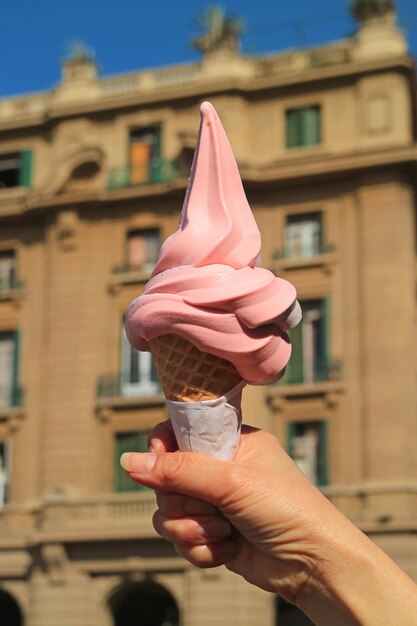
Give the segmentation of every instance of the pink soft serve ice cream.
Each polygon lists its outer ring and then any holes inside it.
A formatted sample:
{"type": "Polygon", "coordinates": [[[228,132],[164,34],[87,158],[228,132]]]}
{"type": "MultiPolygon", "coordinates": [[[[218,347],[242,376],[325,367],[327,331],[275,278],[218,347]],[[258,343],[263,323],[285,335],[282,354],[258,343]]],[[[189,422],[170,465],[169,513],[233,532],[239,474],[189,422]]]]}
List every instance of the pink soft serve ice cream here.
{"type": "Polygon", "coordinates": [[[125,330],[132,345],[141,351],[150,351],[149,341],[167,334],[179,335],[194,345],[202,352],[213,354],[232,363],[244,381],[253,384],[267,384],[278,380],[283,374],[291,353],[291,347],[286,331],[299,322],[301,315],[294,287],[288,282],[257,266],[261,243],[259,231],[245,195],[236,162],[223,127],[212,105],[206,102],[201,105],[201,122],[198,140],[178,230],[165,241],[151,279],[145,287],[143,294],[129,305],[125,330]]]}

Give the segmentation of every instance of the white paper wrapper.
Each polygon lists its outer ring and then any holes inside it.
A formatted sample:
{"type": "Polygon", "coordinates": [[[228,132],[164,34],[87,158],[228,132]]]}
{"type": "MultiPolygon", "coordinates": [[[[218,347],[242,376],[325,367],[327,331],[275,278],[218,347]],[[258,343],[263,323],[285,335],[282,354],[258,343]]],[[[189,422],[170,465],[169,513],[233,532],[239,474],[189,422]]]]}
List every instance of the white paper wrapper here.
{"type": "Polygon", "coordinates": [[[243,381],[225,395],[215,400],[196,402],[179,402],[167,400],[168,410],[180,451],[190,451],[205,454],[221,460],[232,460],[234,456],[239,443],[242,418],[241,411],[241,401],[242,389],[247,384],[243,381]]]}

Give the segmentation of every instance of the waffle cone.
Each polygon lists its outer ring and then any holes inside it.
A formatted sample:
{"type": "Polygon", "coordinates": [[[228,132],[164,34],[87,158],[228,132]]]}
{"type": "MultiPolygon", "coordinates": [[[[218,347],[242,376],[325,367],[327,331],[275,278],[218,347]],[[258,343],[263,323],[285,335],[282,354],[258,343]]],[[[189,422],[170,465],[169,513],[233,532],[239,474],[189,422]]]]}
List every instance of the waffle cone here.
{"type": "Polygon", "coordinates": [[[208,400],[213,400],[222,396],[241,382],[242,378],[231,363],[214,355],[201,352],[191,343],[177,335],[167,334],[150,341],[151,350],[157,369],[159,378],[167,399],[179,402],[198,402],[208,400]]]}

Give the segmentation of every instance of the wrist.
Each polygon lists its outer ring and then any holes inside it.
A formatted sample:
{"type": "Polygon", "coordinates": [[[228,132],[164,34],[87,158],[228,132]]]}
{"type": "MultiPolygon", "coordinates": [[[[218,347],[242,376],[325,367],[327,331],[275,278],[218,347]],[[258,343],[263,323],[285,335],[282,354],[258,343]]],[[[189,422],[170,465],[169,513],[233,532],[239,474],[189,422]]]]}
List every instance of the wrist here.
{"type": "Polygon", "coordinates": [[[340,528],[335,528],[332,537],[328,536],[322,546],[316,566],[300,590],[294,603],[318,626],[326,626],[330,623],[334,626],[390,626],[394,624],[409,625],[415,617],[415,608],[417,604],[417,587],[395,563],[374,543],[350,522],[342,518],[340,528]],[[403,606],[403,614],[399,614],[398,605],[403,606]]]}

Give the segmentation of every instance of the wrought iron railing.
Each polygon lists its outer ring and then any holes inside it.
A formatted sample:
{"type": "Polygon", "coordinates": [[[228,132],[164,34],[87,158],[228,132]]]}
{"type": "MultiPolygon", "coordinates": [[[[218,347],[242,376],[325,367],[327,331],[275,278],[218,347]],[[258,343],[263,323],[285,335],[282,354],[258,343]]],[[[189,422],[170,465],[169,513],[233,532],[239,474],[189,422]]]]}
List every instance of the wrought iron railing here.
{"type": "Polygon", "coordinates": [[[109,176],[108,185],[109,189],[116,189],[142,185],[168,182],[176,178],[177,172],[176,162],[173,160],[166,160],[158,158],[154,158],[149,163],[138,166],[127,166],[120,168],[111,168],[109,176]]]}
{"type": "Polygon", "coordinates": [[[111,398],[136,397],[158,395],[161,393],[160,383],[156,380],[152,381],[138,382],[131,382],[127,375],[115,374],[109,374],[99,377],[97,384],[97,398],[111,398]]]}
{"type": "Polygon", "coordinates": [[[19,407],[23,406],[24,397],[23,390],[19,385],[15,385],[11,387],[0,386],[0,408],[10,408],[19,407]]]}
{"type": "Polygon", "coordinates": [[[290,385],[297,384],[309,384],[328,381],[339,381],[342,377],[342,366],[339,360],[334,359],[329,362],[316,360],[309,368],[305,367],[303,363],[296,363],[295,361],[291,361],[283,378],[281,383],[290,385]]]}
{"type": "Polygon", "coordinates": [[[112,268],[112,274],[116,274],[135,273],[150,274],[155,266],[155,262],[151,263],[151,262],[146,263],[139,265],[134,265],[126,263],[116,266],[112,268]]]}
{"type": "Polygon", "coordinates": [[[308,248],[301,249],[299,254],[295,254],[292,250],[285,248],[282,250],[278,250],[273,253],[273,260],[299,259],[302,260],[310,258],[315,256],[335,252],[335,246],[323,243],[321,243],[316,246],[312,246],[308,248]]]}
{"type": "Polygon", "coordinates": [[[23,282],[15,276],[11,275],[7,277],[0,277],[0,295],[11,291],[23,289],[23,282]]]}

